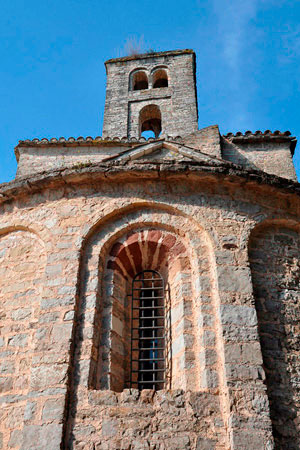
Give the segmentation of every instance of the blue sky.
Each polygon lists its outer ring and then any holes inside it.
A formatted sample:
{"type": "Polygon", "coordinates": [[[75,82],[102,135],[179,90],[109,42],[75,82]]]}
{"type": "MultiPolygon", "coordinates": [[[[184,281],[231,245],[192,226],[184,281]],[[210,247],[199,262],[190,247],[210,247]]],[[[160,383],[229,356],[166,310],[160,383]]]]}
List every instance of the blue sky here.
{"type": "MultiPolygon", "coordinates": [[[[140,1],[62,0],[41,1],[33,0],[2,0],[0,20],[0,144],[1,148],[0,183],[14,179],[16,166],[13,150],[19,139],[42,137],[96,136],[101,134],[105,95],[105,69],[103,64],[106,59],[125,55],[126,44],[133,39],[142,42],[144,50],[151,48],[158,51],[186,48],[194,48],[197,56],[197,74],[199,127],[218,124],[222,133],[251,130],[288,130],[300,138],[299,114],[300,110],[300,0],[180,0],[140,1]]],[[[294,160],[300,177],[300,144],[294,160]]]]}

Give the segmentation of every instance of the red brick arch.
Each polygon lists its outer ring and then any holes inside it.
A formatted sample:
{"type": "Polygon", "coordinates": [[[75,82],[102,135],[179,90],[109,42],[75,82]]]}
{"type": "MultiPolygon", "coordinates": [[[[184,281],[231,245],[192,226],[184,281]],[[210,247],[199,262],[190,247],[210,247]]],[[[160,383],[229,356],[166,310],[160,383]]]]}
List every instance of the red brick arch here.
{"type": "Polygon", "coordinates": [[[177,258],[181,255],[182,257],[186,252],[186,248],[180,237],[165,231],[157,229],[135,231],[127,235],[125,242],[117,241],[111,248],[107,265],[108,269],[116,270],[122,275],[127,278],[132,277],[140,271],[155,267],[158,271],[162,270],[166,261],[167,257],[172,258],[177,258]]]}

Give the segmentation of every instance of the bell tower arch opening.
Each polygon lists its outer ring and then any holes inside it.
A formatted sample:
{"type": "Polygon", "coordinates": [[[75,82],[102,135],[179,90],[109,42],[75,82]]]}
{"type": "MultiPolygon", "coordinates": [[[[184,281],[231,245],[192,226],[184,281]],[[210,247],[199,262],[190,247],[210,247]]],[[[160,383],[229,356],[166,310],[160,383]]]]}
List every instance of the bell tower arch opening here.
{"type": "Polygon", "coordinates": [[[142,136],[142,132],[152,131],[157,139],[162,131],[162,121],[160,108],[156,104],[152,104],[146,106],[141,109],[139,116],[139,136],[142,136]]]}
{"type": "Polygon", "coordinates": [[[168,77],[167,70],[164,68],[157,68],[159,69],[155,69],[152,75],[152,85],[154,89],[168,87],[169,83],[168,82],[168,77]]]}
{"type": "Polygon", "coordinates": [[[141,90],[148,89],[148,78],[147,74],[144,70],[138,69],[137,68],[130,76],[129,87],[130,85],[130,90],[136,91],[141,90]]]}

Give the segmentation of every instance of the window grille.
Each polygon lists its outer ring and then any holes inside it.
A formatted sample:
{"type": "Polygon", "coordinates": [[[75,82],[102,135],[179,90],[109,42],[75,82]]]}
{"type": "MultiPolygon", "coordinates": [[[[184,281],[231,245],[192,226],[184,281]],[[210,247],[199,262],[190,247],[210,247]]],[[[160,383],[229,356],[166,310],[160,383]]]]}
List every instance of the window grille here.
{"type": "Polygon", "coordinates": [[[132,282],[131,325],[131,358],[130,387],[141,389],[152,389],[156,390],[163,389],[166,385],[167,374],[169,371],[168,362],[168,355],[167,323],[164,280],[158,272],[151,270],[146,270],[136,275],[132,282]]]}

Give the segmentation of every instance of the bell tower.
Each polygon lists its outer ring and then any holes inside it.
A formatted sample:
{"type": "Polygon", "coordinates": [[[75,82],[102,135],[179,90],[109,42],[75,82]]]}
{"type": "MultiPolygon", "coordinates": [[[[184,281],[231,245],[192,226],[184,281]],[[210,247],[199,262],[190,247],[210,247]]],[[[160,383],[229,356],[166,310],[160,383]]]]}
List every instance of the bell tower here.
{"type": "Polygon", "coordinates": [[[106,61],[107,83],[103,130],[103,137],[135,138],[139,139],[145,131],[152,131],[153,137],[166,136],[185,136],[198,130],[198,119],[196,85],[196,60],[195,53],[191,50],[176,50],[171,51],[152,53],[113,59],[106,61]]]}

